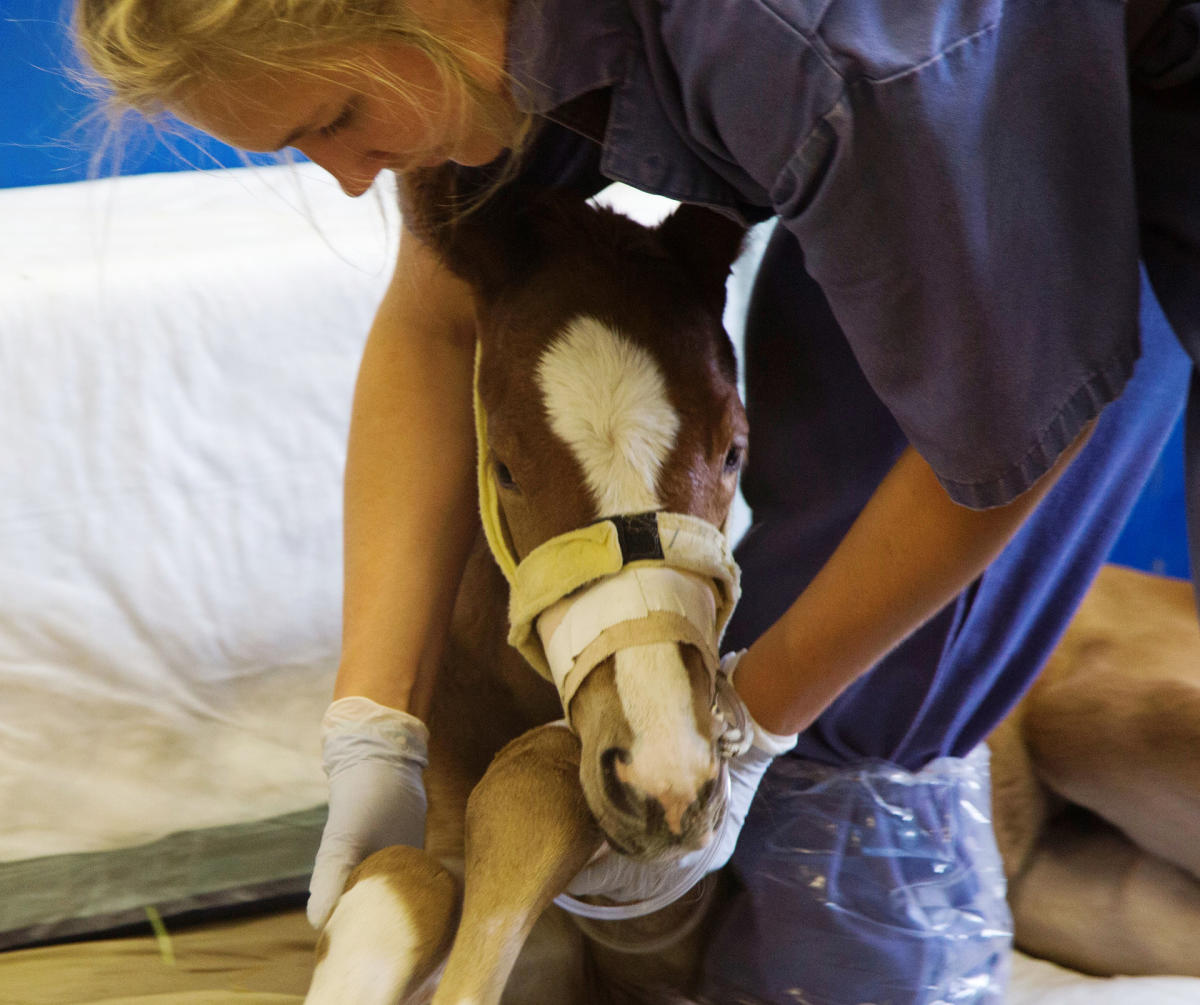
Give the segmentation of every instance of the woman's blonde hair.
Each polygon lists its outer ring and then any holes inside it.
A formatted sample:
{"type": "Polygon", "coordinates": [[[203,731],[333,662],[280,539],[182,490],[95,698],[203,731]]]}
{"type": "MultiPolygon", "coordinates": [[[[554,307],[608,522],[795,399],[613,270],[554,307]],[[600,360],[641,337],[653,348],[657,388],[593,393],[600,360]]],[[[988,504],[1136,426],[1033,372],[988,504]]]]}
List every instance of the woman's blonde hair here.
{"type": "MultiPolygon", "coordinates": [[[[417,47],[431,60],[445,87],[461,96],[458,106],[482,113],[482,119],[508,147],[517,147],[529,123],[513,113],[510,102],[479,86],[468,65],[479,67],[483,56],[432,32],[411,13],[405,0],[76,0],[73,28],[81,54],[101,81],[115,110],[133,109],[148,118],[157,117],[173,102],[193,88],[252,72],[305,72],[320,76],[348,69],[368,73],[403,97],[407,94],[406,84],[375,63],[354,58],[353,50],[372,45],[400,41],[417,47]]],[[[486,66],[498,79],[505,79],[503,67],[486,66]]]]}

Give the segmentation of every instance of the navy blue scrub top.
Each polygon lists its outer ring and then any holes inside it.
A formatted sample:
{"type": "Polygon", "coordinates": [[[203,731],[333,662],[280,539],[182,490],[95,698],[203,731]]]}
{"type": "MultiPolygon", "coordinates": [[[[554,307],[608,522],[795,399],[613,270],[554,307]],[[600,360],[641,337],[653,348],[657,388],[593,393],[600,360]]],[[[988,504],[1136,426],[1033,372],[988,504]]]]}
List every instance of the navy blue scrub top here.
{"type": "MultiPolygon", "coordinates": [[[[1131,60],[1121,0],[513,0],[508,63],[519,104],[549,121],[525,155],[525,180],[594,193],[609,179],[756,222],[775,215],[796,238],[800,254],[774,283],[796,288],[783,299],[805,300],[813,278],[836,326],[870,392],[836,396],[825,414],[797,413],[835,429],[847,410],[881,408],[876,436],[885,447],[894,428],[926,458],[954,500],[976,508],[1005,504],[1036,481],[1089,421],[1105,411],[1088,445],[1027,526],[979,581],[842,695],[800,740],[799,755],[836,763],[870,755],[917,769],[935,756],[962,755],[985,737],[1036,675],[1089,583],[1179,412],[1189,369],[1175,337],[1200,359],[1200,17],[1200,3],[1146,0],[1152,24],[1131,60]],[[599,92],[608,98],[600,145],[563,126],[599,92]],[[1144,359],[1139,330],[1139,253],[1175,331],[1170,332],[1149,293],[1140,304],[1148,328],[1144,359]],[[1182,79],[1194,79],[1184,103],[1156,98],[1182,79]]],[[[745,646],[785,608],[834,545],[844,500],[829,499],[826,512],[768,513],[739,547],[746,589],[726,642],[745,646]]],[[[803,477],[836,485],[836,470],[808,470],[803,477]]],[[[1200,406],[1188,413],[1200,453],[1200,406]]],[[[1200,499],[1200,464],[1190,465],[1191,487],[1200,499]]]]}
{"type": "Polygon", "coordinates": [[[1030,486],[1126,383],[1138,354],[1138,238],[1129,129],[1129,90],[1123,4],[1114,0],[539,0],[516,0],[510,24],[509,63],[519,104],[543,115],[597,88],[611,88],[611,107],[598,167],[603,176],[683,201],[720,207],[750,220],[775,213],[800,241],[807,270],[820,284],[869,382],[956,501],[977,508],[1004,504],[1030,486]]]}

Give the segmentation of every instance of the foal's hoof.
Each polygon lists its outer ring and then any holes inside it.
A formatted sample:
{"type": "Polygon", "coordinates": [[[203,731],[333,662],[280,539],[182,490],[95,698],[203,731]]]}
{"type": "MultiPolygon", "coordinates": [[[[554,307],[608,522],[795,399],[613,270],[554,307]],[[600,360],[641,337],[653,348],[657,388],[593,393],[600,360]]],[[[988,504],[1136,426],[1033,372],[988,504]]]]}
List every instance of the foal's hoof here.
{"type": "Polygon", "coordinates": [[[387,1005],[412,999],[442,964],[451,944],[458,907],[458,887],[451,875],[420,849],[397,845],[370,856],[351,874],[346,887],[317,942],[315,971],[305,1005],[387,1005]]]}

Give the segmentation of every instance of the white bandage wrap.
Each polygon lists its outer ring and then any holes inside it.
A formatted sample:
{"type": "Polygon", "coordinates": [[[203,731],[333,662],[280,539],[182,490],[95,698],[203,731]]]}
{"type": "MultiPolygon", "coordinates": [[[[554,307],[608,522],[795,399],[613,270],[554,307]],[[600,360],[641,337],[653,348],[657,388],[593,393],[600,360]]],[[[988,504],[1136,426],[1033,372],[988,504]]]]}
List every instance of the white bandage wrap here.
{"type": "MultiPolygon", "coordinates": [[[[654,639],[645,621],[641,639],[626,638],[627,645],[661,641],[683,641],[712,648],[708,640],[714,635],[719,640],[740,594],[740,575],[729,549],[729,542],[718,528],[693,515],[658,511],[655,516],[662,559],[626,559],[615,518],[601,520],[558,536],[535,548],[516,565],[513,555],[497,556],[500,567],[510,569],[510,642],[546,679],[553,679],[536,623],[554,604],[630,567],[665,567],[696,575],[710,584],[716,598],[715,633],[707,628],[699,638],[689,619],[663,610],[655,615],[683,626],[684,636],[663,635],[654,639]]],[[[502,519],[493,513],[493,532],[488,536],[493,548],[503,542],[502,519]]],[[[715,670],[715,655],[710,669],[715,670]]]]}
{"type": "Polygon", "coordinates": [[[698,646],[708,664],[715,665],[717,602],[712,583],[696,575],[657,565],[634,565],[552,605],[538,619],[537,628],[551,673],[566,710],[579,683],[598,662],[630,642],[640,623],[652,626],[652,635],[644,641],[682,641],[698,646]],[[608,632],[611,638],[611,645],[595,645],[608,632]]]}

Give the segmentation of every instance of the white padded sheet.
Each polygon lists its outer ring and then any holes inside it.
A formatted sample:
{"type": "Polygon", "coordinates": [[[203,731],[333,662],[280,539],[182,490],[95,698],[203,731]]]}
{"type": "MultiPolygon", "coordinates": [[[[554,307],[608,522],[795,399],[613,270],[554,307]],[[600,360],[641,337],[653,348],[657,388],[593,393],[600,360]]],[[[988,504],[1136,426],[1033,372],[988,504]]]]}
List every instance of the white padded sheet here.
{"type": "Polygon", "coordinates": [[[1094,978],[1019,953],[1014,956],[1012,979],[1006,999],[1006,1005],[1197,1005],[1200,1001],[1200,979],[1170,976],[1094,978]]]}
{"type": "Polygon", "coordinates": [[[0,192],[0,485],[0,861],[109,848],[152,840],[170,832],[263,818],[324,802],[316,727],[330,690],[339,637],[341,472],[352,383],[361,345],[394,259],[395,212],[386,198],[351,202],[316,168],[302,165],[207,173],[190,172],[0,192]]]}

